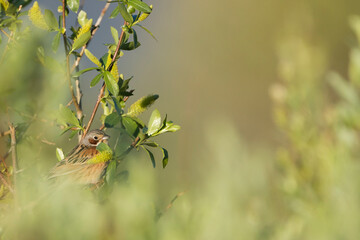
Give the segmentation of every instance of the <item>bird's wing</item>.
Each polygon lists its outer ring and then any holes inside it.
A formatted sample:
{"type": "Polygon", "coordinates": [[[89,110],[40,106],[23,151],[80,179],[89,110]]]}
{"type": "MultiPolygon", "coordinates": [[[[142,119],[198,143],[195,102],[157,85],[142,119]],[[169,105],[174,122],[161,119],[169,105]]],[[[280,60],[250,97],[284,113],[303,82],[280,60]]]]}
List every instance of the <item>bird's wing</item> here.
{"type": "Polygon", "coordinates": [[[64,161],[61,161],[51,170],[48,178],[50,179],[53,178],[68,175],[79,171],[84,168],[85,163],[74,163],[70,164],[64,161]]]}
{"type": "Polygon", "coordinates": [[[84,163],[88,160],[94,157],[98,152],[96,149],[96,147],[91,147],[91,148],[83,146],[84,145],[80,145],[76,147],[75,147],[64,160],[65,162],[70,163],[84,163]]]}

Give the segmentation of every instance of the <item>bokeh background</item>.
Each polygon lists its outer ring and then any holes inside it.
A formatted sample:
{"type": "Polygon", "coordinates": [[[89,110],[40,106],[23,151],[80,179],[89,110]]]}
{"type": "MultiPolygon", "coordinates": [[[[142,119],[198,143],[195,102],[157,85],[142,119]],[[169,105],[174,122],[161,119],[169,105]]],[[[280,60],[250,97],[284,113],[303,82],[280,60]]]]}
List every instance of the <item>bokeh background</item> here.
{"type": "MultiPolygon", "coordinates": [[[[59,222],[51,228],[56,236],[76,238],[87,232],[87,238],[164,239],[359,239],[359,207],[358,146],[359,115],[358,86],[355,72],[360,66],[356,63],[357,35],[350,17],[360,13],[360,2],[351,0],[343,1],[266,1],[262,0],[216,1],[164,1],[152,0],[153,12],[144,25],[154,33],[158,41],[143,31],[137,30],[141,47],[135,51],[127,52],[119,62],[119,71],[126,76],[135,76],[130,85],[136,90],[129,104],[148,93],[156,93],[161,96],[153,107],[182,127],[179,132],[160,137],[159,142],[169,150],[170,156],[167,169],[153,168],[145,153],[132,153],[129,162],[131,188],[122,186],[115,190],[109,204],[104,207],[88,202],[79,208],[72,205],[82,201],[87,194],[60,193],[52,198],[53,204],[41,205],[35,213],[11,215],[6,234],[15,234],[22,227],[25,233],[56,239],[48,230],[40,229],[35,224],[49,221],[56,216],[59,222]],[[153,222],[151,208],[164,209],[174,196],[180,192],[185,192],[159,220],[153,222]],[[64,232],[62,227],[70,217],[79,221],[64,232]],[[99,224],[91,223],[87,229],[78,222],[96,218],[99,224]],[[75,208],[78,214],[74,217],[72,212],[59,210],[75,208]],[[71,196],[72,202],[62,201],[62,196],[71,196]]],[[[101,57],[107,48],[102,43],[111,42],[110,26],[121,27],[122,18],[107,19],[114,6],[108,12],[88,50],[101,57]]],[[[84,113],[87,120],[95,103],[99,88],[88,88],[93,75],[86,74],[82,77],[84,113]]],[[[77,142],[55,134],[56,130],[43,129],[40,121],[29,132],[43,132],[42,136],[56,136],[52,141],[66,152],[77,142]]],[[[65,105],[69,99],[67,91],[57,93],[52,101],[39,108],[43,116],[60,103],[65,105]]],[[[96,19],[106,2],[85,0],[84,9],[90,17],[96,19]]],[[[43,146],[48,157],[45,164],[35,170],[42,172],[56,163],[55,146],[43,146]]],[[[61,2],[39,0],[40,7],[55,11],[61,2]]],[[[80,68],[92,66],[90,61],[83,57],[80,68]]],[[[24,157],[33,147],[24,147],[24,157]]],[[[76,16],[72,13],[68,22],[74,22],[76,16]]],[[[6,78],[2,75],[1,84],[6,85],[6,78]]],[[[52,82],[45,86],[56,88],[56,84],[52,82]]],[[[24,166],[33,165],[30,160],[24,162],[24,166]]],[[[155,155],[160,164],[161,152],[155,155]]],[[[100,126],[100,122],[95,122],[93,127],[100,126]]],[[[150,114],[144,114],[143,119],[147,119],[150,114]]]]}

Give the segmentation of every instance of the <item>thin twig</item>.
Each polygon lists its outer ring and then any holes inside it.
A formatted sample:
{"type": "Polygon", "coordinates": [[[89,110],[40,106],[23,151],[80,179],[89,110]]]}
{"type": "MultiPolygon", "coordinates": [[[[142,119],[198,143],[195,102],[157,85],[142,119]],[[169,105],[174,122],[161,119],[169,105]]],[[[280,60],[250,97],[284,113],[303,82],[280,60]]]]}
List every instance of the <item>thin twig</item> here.
{"type": "Polygon", "coordinates": [[[80,61],[85,51],[85,50],[89,44],[99,27],[101,22],[102,21],[104,16],[110,5],[110,3],[106,3],[104,7],[101,12],[101,13],[96,22],[94,26],[94,28],[91,33],[91,36],[87,43],[83,46],[79,54],[79,55],[73,65],[70,72],[71,73],[75,70],[77,66],[79,66],[80,61]]]}
{"type": "Polygon", "coordinates": [[[10,49],[9,46],[10,41],[12,40],[13,33],[11,30],[10,35],[7,42],[5,49],[2,56],[0,60],[0,64],[2,64],[4,60],[8,50],[10,49]]]}
{"type": "MultiPolygon", "coordinates": [[[[88,131],[93,121],[95,116],[101,100],[103,96],[105,89],[105,84],[103,83],[102,87],[98,96],[98,98],[93,110],[92,114],[88,123],[84,131],[83,136],[84,137],[88,131]]],[[[122,29],[121,35],[120,35],[118,43],[113,57],[111,63],[110,63],[108,68],[107,71],[111,71],[118,55],[120,51],[120,47],[124,37],[124,30],[122,29]]],[[[126,25],[127,24],[125,20],[124,25],[126,25]]]]}
{"type": "Polygon", "coordinates": [[[64,31],[63,36],[64,45],[66,57],[66,76],[68,81],[72,99],[74,101],[72,101],[76,109],[77,113],[78,116],[82,116],[82,110],[78,103],[74,94],[73,86],[71,82],[70,69],[70,63],[68,46],[67,46],[66,27],[65,14],[66,0],[62,0],[62,5],[63,9],[62,14],[62,23],[64,31]]]}
{"type": "Polygon", "coordinates": [[[0,172],[0,178],[3,184],[14,194],[14,190],[12,186],[8,183],[4,176],[4,174],[0,172]]]}
{"type": "Polygon", "coordinates": [[[7,33],[5,33],[7,32],[2,29],[0,29],[1,33],[2,31],[4,35],[6,35],[9,39],[13,38],[7,33]]]}
{"type": "Polygon", "coordinates": [[[17,162],[16,145],[16,141],[15,128],[11,123],[9,126],[11,133],[11,147],[12,157],[13,175],[13,185],[16,186],[16,180],[17,166],[17,162]]]}
{"type": "Polygon", "coordinates": [[[186,192],[187,191],[181,191],[183,192],[179,192],[170,202],[163,211],[158,213],[156,221],[157,220],[159,220],[163,214],[164,214],[172,207],[174,203],[179,197],[183,196],[186,192]]]}
{"type": "Polygon", "coordinates": [[[11,133],[11,131],[10,130],[6,130],[8,131],[0,132],[0,137],[7,136],[5,135],[10,135],[11,133]]]}

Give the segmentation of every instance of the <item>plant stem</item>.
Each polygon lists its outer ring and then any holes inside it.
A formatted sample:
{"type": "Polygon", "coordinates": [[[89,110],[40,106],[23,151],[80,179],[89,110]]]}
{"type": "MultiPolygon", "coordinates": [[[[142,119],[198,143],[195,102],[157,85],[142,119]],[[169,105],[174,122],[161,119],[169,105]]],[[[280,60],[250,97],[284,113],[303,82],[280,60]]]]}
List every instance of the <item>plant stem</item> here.
{"type": "Polygon", "coordinates": [[[3,173],[0,172],[0,178],[3,184],[14,194],[14,190],[10,184],[9,184],[5,178],[3,173]]]}
{"type": "MultiPolygon", "coordinates": [[[[88,123],[84,131],[83,136],[84,137],[88,131],[93,121],[95,116],[101,100],[103,96],[105,89],[106,85],[103,83],[102,87],[100,90],[97,101],[94,107],[92,114],[88,123]]],[[[120,51],[120,47],[124,37],[124,30],[122,29],[121,35],[120,35],[118,43],[111,63],[110,63],[108,68],[107,71],[111,71],[118,55],[120,51]]],[[[127,24],[125,20],[124,25],[126,25],[127,24]]]]}
{"type": "Polygon", "coordinates": [[[94,28],[91,33],[91,36],[89,40],[82,48],[79,54],[79,55],[75,61],[71,69],[70,73],[71,73],[75,70],[77,66],[79,66],[80,61],[85,51],[85,50],[89,44],[99,27],[102,20],[104,16],[110,5],[110,3],[106,3],[104,7],[101,12],[101,13],[96,22],[94,26],[94,28]]]}
{"type": "Polygon", "coordinates": [[[70,69],[70,59],[69,52],[67,44],[66,29],[65,11],[66,5],[66,0],[62,0],[62,5],[63,9],[62,14],[62,23],[64,31],[63,36],[64,45],[66,57],[66,77],[68,81],[71,95],[72,99],[72,101],[76,109],[77,115],[78,118],[81,119],[83,115],[82,108],[81,110],[81,105],[79,105],[80,100],[81,102],[81,93],[80,89],[77,91],[80,95],[78,95],[79,102],[77,99],[74,94],[74,91],[73,86],[71,82],[70,69]]]}
{"type": "Polygon", "coordinates": [[[11,134],[11,147],[12,157],[13,175],[13,186],[16,186],[16,182],[17,166],[17,161],[16,146],[16,142],[15,127],[11,124],[10,123],[9,127],[11,134]]]}

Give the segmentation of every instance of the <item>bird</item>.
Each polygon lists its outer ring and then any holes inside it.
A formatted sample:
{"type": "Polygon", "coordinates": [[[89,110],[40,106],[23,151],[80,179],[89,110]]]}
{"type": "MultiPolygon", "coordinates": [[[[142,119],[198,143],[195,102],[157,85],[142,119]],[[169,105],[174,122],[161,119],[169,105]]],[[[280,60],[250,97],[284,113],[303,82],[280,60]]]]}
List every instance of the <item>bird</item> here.
{"type": "Polygon", "coordinates": [[[70,179],[76,183],[83,184],[98,184],[102,179],[105,173],[107,167],[109,163],[112,158],[112,151],[98,151],[97,146],[101,143],[107,144],[107,141],[110,137],[101,130],[96,129],[88,132],[79,143],[64,159],[59,162],[50,170],[49,179],[57,178],[59,179],[66,178],[70,179]]]}

